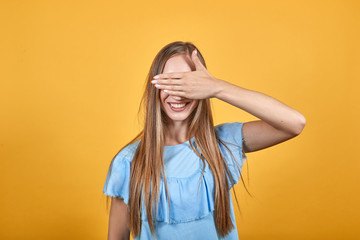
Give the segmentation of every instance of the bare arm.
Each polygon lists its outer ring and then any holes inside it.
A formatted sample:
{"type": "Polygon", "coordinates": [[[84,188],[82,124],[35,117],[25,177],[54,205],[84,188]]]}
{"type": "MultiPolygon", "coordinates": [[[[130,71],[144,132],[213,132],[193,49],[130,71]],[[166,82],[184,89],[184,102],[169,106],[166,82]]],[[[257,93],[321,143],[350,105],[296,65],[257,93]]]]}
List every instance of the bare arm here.
{"type": "Polygon", "coordinates": [[[156,88],[166,91],[170,95],[191,99],[203,99],[215,97],[241,109],[255,116],[261,120],[244,123],[243,127],[244,147],[244,152],[251,152],[266,148],[287,140],[296,136],[301,133],[306,123],[305,117],[299,112],[274,98],[260,92],[254,91],[240,87],[223,80],[215,78],[210,74],[197,56],[197,51],[193,50],[191,57],[196,68],[196,71],[162,73],[153,77],[152,83],[154,83],[156,88]]]}
{"type": "Polygon", "coordinates": [[[111,197],[111,205],[109,219],[109,223],[108,240],[129,240],[130,238],[129,223],[129,218],[127,206],[123,200],[119,198],[115,197],[111,197]]]}
{"type": "Polygon", "coordinates": [[[285,141],[299,135],[302,131],[306,123],[305,117],[301,113],[281,102],[265,94],[240,87],[232,84],[223,80],[218,79],[217,89],[215,97],[241,109],[257,117],[262,120],[253,121],[244,123],[243,127],[244,147],[244,152],[252,152],[272,146],[285,141]]]}

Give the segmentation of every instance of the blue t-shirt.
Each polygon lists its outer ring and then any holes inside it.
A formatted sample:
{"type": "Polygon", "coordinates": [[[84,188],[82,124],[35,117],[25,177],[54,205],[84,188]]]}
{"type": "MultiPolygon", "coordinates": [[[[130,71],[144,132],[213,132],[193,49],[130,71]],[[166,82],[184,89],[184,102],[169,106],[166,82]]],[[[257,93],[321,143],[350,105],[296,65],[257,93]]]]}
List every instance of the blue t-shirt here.
{"type": "MultiPolygon", "coordinates": [[[[199,182],[201,177],[203,166],[203,162],[192,149],[188,141],[177,145],[169,146],[164,146],[164,167],[170,201],[170,219],[169,216],[169,207],[164,182],[162,178],[160,184],[158,210],[156,222],[157,224],[155,231],[157,239],[192,240],[205,239],[209,240],[222,239],[231,240],[238,239],[236,224],[230,188],[233,187],[228,175],[230,202],[230,216],[235,227],[224,239],[217,235],[213,213],[214,209],[214,197],[215,191],[213,175],[206,161],[205,162],[205,171],[199,188],[199,182]]],[[[127,205],[129,200],[130,169],[133,156],[140,140],[121,150],[115,157],[109,169],[103,190],[103,193],[108,196],[122,198],[127,205]]],[[[229,169],[231,177],[236,185],[240,179],[240,174],[237,167],[241,168],[247,157],[242,150],[243,146],[242,122],[234,122],[232,123],[226,123],[215,126],[215,131],[219,138],[227,143],[232,143],[227,145],[235,156],[236,163],[226,148],[221,143],[219,146],[229,169]],[[232,145],[237,144],[239,147],[232,145]]],[[[144,201],[142,201],[142,217],[141,232],[134,240],[153,239],[148,223],[144,201]]],[[[194,147],[196,148],[194,136],[191,140],[194,147]]]]}

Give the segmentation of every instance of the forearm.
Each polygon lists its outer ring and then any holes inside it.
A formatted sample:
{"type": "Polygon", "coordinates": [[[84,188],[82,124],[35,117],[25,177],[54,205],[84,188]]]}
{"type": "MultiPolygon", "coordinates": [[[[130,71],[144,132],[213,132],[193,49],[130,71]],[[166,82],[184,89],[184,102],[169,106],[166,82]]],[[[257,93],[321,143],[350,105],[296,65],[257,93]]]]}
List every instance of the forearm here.
{"type": "Polygon", "coordinates": [[[305,124],[305,117],[299,112],[274,98],[262,93],[243,88],[220,79],[219,79],[214,96],[215,97],[247,112],[266,122],[275,128],[284,131],[295,134],[297,134],[301,132],[305,124]]]}

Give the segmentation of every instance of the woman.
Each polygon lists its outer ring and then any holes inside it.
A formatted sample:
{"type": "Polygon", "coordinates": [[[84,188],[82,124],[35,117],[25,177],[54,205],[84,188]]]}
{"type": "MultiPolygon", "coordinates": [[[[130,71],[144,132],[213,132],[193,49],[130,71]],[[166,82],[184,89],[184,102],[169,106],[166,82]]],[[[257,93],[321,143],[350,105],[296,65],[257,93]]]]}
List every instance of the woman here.
{"type": "Polygon", "coordinates": [[[111,197],[108,239],[128,239],[131,233],[134,239],[238,239],[235,219],[230,189],[241,179],[241,168],[246,159],[245,153],[252,152],[272,146],[290,139],[300,134],[305,125],[305,119],[302,114],[277,100],[262,93],[246,89],[214,77],[208,72],[203,57],[191,42],[176,41],[165,46],[156,56],[151,66],[141,104],[144,108],[145,118],[143,130],[116,154],[111,163],[103,191],[105,195],[111,197]],[[256,121],[226,123],[214,126],[209,98],[218,98],[261,119],[256,121]]]}

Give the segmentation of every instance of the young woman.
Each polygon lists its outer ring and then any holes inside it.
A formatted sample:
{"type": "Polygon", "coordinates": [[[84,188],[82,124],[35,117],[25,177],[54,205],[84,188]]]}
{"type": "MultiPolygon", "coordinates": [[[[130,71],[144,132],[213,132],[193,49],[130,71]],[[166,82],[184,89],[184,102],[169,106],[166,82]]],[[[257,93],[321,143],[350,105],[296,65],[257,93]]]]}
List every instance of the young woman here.
{"type": "Polygon", "coordinates": [[[141,104],[144,108],[144,126],[142,131],[116,154],[110,165],[103,190],[104,194],[111,198],[108,239],[129,239],[130,232],[134,239],[179,239],[183,240],[200,239],[238,239],[234,213],[230,189],[242,179],[241,168],[246,159],[245,154],[266,148],[288,140],[300,134],[306,122],[302,114],[277,100],[262,93],[243,88],[212,76],[207,70],[204,58],[191,42],[176,41],[163,47],[153,61],[145,85],[145,90],[141,104]],[[218,98],[261,119],[256,121],[224,123],[214,126],[209,98],[218,98]]]}

